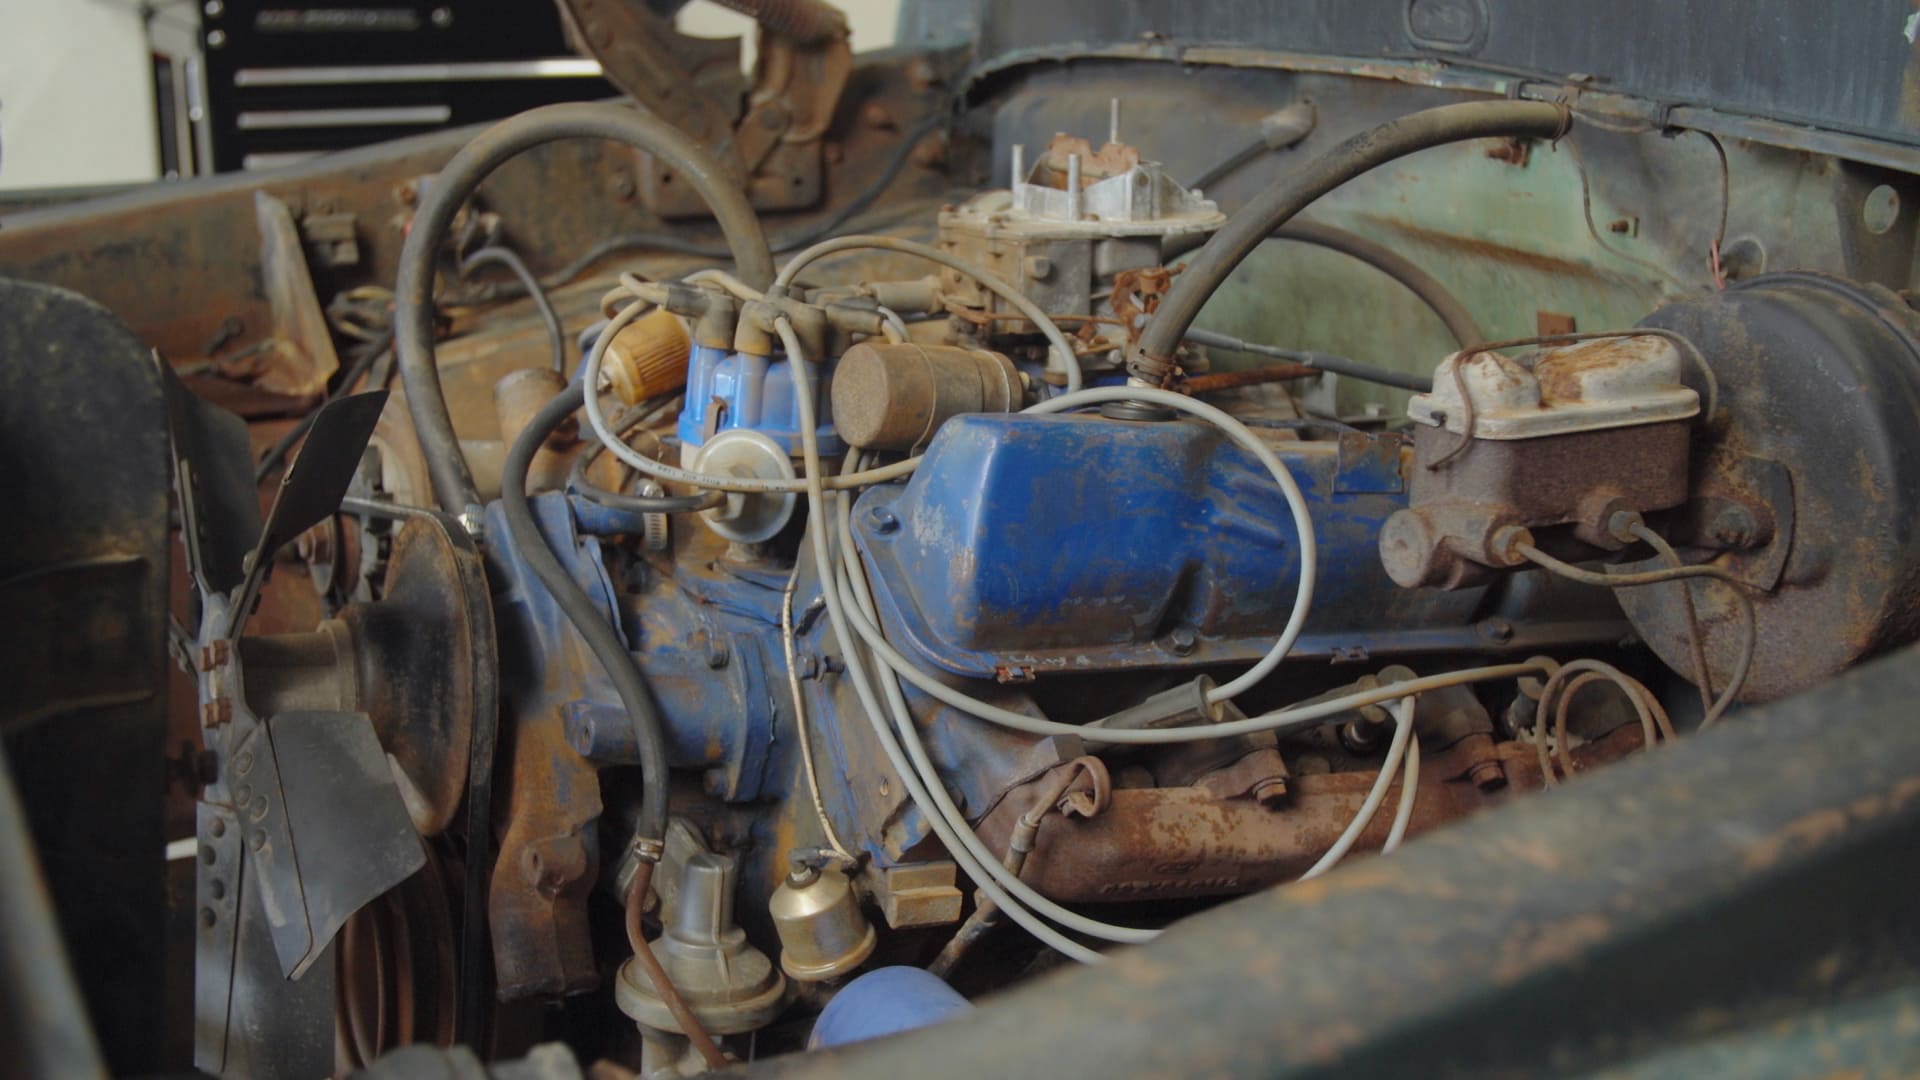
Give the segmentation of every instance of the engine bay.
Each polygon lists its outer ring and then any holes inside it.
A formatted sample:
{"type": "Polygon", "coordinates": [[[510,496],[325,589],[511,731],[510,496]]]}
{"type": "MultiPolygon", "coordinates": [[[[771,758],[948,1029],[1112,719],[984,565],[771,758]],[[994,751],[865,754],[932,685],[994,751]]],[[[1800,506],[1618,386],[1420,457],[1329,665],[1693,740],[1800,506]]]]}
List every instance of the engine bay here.
{"type": "Polygon", "coordinates": [[[1748,721],[1920,638],[1920,318],[1911,296],[1913,175],[1687,122],[1583,83],[1275,58],[1261,64],[1099,53],[981,62],[908,49],[847,62],[795,33],[796,63],[832,110],[770,148],[707,136],[640,101],[545,106],[455,139],[430,137],[172,195],[24,213],[0,230],[0,301],[19,357],[90,325],[149,387],[178,549],[170,643],[191,736],[192,991],[171,1014],[191,1022],[194,1067],[217,1076],[414,1075],[437,1065],[402,1048],[465,1047],[475,1069],[527,1056],[659,1078],[751,1065],[833,1068],[832,1047],[939,1024],[1086,964],[1147,975],[1153,939],[1237,910],[1250,894],[1328,903],[1474,822],[1510,821],[1707,737],[1735,747],[1748,721]],[[316,255],[313,220],[353,219],[352,260],[316,255]]]}

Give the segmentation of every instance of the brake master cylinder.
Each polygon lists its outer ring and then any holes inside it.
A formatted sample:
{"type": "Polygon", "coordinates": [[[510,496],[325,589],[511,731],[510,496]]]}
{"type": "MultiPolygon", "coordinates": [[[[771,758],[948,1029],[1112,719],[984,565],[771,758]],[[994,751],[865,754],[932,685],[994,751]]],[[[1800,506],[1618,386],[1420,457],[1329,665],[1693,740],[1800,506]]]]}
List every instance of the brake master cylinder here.
{"type": "Polygon", "coordinates": [[[1484,583],[1493,571],[1521,564],[1513,542],[1572,545],[1574,555],[1618,551],[1630,542],[1612,531],[1614,514],[1655,512],[1686,501],[1690,421],[1700,410],[1698,395],[1682,384],[1682,358],[1676,345],[1665,337],[1643,334],[1585,342],[1515,358],[1488,351],[1457,353],[1439,365],[1432,392],[1414,397],[1407,408],[1414,427],[1415,460],[1409,486],[1410,506],[1391,515],[1379,537],[1380,555],[1391,577],[1403,587],[1459,588],[1484,583]]]}

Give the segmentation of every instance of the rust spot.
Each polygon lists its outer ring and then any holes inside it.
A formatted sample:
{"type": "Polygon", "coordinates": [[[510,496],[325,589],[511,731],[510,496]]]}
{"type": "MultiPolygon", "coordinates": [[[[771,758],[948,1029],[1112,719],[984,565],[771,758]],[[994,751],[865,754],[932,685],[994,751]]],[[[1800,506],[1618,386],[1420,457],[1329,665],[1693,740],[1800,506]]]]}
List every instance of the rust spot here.
{"type": "Polygon", "coordinates": [[[1493,974],[1496,981],[1507,984],[1517,982],[1541,970],[1575,961],[1592,946],[1606,940],[1612,933],[1611,922],[1601,915],[1587,913],[1546,927],[1523,928],[1503,946],[1493,965],[1493,974]]]}
{"type": "Polygon", "coordinates": [[[1542,336],[1574,334],[1577,330],[1575,317],[1569,314],[1536,310],[1536,333],[1542,336]]]}
{"type": "Polygon", "coordinates": [[[1069,156],[1077,154],[1081,160],[1082,187],[1097,180],[1120,175],[1135,167],[1140,162],[1137,148],[1123,144],[1107,143],[1096,153],[1088,139],[1056,133],[1038,164],[1033,180],[1059,190],[1066,189],[1069,156]]]}
{"type": "Polygon", "coordinates": [[[1772,835],[1758,841],[1748,853],[1743,863],[1746,870],[1755,871],[1767,870],[1794,849],[1811,848],[1826,843],[1845,831],[1849,823],[1847,813],[1841,810],[1828,808],[1803,816],[1772,835]]]}
{"type": "Polygon", "coordinates": [[[1602,339],[1547,350],[1541,354],[1533,370],[1540,384],[1543,405],[1558,402],[1583,401],[1585,380],[1589,376],[1602,371],[1629,368],[1671,348],[1663,339],[1652,336],[1602,339]]]}
{"type": "Polygon", "coordinates": [[[1843,809],[1828,808],[1805,815],[1775,833],[1756,842],[1742,863],[1748,871],[1764,871],[1792,853],[1817,847],[1832,841],[1850,828],[1896,812],[1920,794],[1920,777],[1906,777],[1895,782],[1885,791],[1858,799],[1843,809]]]}

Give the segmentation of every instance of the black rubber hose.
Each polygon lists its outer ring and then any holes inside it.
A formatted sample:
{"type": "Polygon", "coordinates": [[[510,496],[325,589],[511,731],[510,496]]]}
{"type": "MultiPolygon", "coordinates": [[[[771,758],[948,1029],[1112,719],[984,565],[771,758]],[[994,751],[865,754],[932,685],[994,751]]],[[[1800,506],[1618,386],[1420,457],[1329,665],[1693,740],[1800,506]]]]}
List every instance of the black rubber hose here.
{"type": "Polygon", "coordinates": [[[1432,390],[1432,377],[1398,371],[1335,355],[1305,350],[1293,350],[1247,341],[1227,335],[1201,330],[1189,330],[1185,339],[1205,346],[1289,361],[1358,380],[1425,393],[1432,390]]]}
{"type": "Polygon", "coordinates": [[[609,509],[638,513],[686,513],[713,509],[726,503],[727,493],[722,491],[710,491],[686,495],[646,496],[628,494],[600,487],[592,482],[586,474],[591,462],[605,448],[597,442],[576,456],[567,480],[568,490],[609,509]]]}
{"type": "Polygon", "coordinates": [[[1487,137],[1559,137],[1569,124],[1571,114],[1564,106],[1548,103],[1503,100],[1449,105],[1414,113],[1363,132],[1276,182],[1226,221],[1200,250],[1150,318],[1140,341],[1128,350],[1129,371],[1158,384],[1171,372],[1173,354],[1207,300],[1227,277],[1254,249],[1318,198],[1367,171],[1417,151],[1448,143],[1487,137]]]}
{"type": "Polygon", "coordinates": [[[553,369],[564,377],[567,372],[566,338],[562,322],[548,294],[519,255],[509,248],[495,245],[479,248],[462,260],[461,275],[467,278],[476,267],[491,264],[504,266],[516,277],[532,299],[545,325],[549,339],[553,369]]]}
{"type": "Polygon", "coordinates": [[[1191,189],[1204,192],[1224,178],[1271,150],[1263,136],[1255,138],[1249,143],[1220,161],[1185,186],[1191,189]]]}
{"type": "Polygon", "coordinates": [[[537,526],[527,491],[527,481],[534,457],[552,431],[582,406],[583,390],[577,382],[563,390],[537,412],[511,446],[503,467],[501,505],[511,538],[531,571],[545,588],[606,671],[635,730],[643,786],[642,804],[636,828],[640,836],[656,840],[665,836],[668,786],[665,741],[657,708],[638,667],[602,611],[562,565],[537,526]]]}
{"type": "Polygon", "coordinates": [[[1366,263],[1392,278],[1413,293],[1443,322],[1462,349],[1477,347],[1488,339],[1462,303],[1436,278],[1405,257],[1385,245],[1346,230],[1313,222],[1297,221],[1272,231],[1273,239],[1303,243],[1342,253],[1366,263]]]}
{"type": "Polygon", "coordinates": [[[436,261],[457,210],[499,165],[530,148],[567,138],[599,138],[641,149],[676,171],[708,202],[728,242],[740,278],[754,288],[764,288],[774,280],[773,258],[751,205],[733,177],[718,159],[680,130],[654,115],[622,106],[600,103],[569,103],[533,109],[490,127],[450,159],[423,193],[401,254],[396,294],[396,349],[409,407],[440,507],[456,515],[481,500],[455,433],[434,360],[432,296],[436,261]]]}

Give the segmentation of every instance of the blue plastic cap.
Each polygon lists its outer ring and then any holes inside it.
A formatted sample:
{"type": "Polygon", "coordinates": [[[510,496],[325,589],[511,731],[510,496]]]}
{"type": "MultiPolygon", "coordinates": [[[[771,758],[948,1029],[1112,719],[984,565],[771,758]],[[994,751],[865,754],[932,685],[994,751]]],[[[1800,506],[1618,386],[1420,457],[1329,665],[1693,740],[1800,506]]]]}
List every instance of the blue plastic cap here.
{"type": "Polygon", "coordinates": [[[849,1044],[938,1024],[971,1009],[970,1003],[938,977],[922,969],[905,966],[882,967],[857,977],[841,989],[818,1017],[808,1042],[809,1049],[821,1049],[849,1044]]]}

